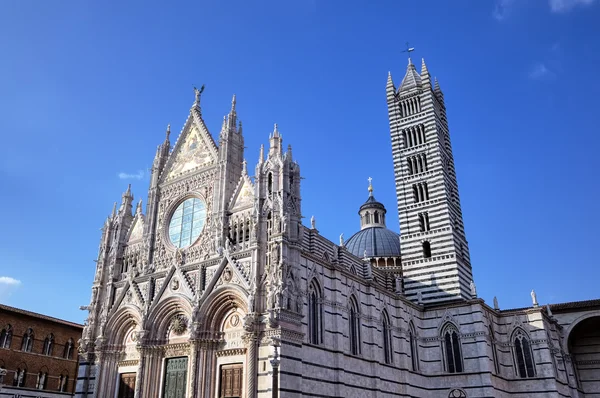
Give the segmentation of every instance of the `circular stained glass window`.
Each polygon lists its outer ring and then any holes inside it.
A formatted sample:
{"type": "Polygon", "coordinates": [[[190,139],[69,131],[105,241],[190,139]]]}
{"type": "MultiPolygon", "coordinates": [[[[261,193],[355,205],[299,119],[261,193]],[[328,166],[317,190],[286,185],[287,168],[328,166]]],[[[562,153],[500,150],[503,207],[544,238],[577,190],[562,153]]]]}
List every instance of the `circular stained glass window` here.
{"type": "Polygon", "coordinates": [[[180,204],[172,215],[169,226],[169,238],[174,246],[181,248],[191,245],[199,236],[204,226],[207,216],[205,203],[200,198],[189,198],[180,204]]]}

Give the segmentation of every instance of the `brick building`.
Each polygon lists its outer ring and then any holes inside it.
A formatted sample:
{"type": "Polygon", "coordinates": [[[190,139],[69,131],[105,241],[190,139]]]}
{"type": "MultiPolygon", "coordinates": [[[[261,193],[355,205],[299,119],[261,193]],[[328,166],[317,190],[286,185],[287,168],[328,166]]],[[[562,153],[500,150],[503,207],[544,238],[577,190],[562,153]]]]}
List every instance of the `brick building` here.
{"type": "Polygon", "coordinates": [[[30,395],[34,397],[60,397],[73,395],[77,368],[77,343],[81,336],[83,325],[78,324],[15,308],[0,304],[0,397],[5,398],[17,396],[26,397],[30,395]]]}

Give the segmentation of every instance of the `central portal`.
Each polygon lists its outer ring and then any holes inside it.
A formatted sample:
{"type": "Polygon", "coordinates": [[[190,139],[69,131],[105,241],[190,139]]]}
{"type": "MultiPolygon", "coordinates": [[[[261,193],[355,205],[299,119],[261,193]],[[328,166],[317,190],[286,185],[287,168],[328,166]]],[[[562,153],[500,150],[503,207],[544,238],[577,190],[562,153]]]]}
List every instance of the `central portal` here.
{"type": "Polygon", "coordinates": [[[242,398],[243,374],[243,364],[239,364],[221,365],[220,390],[220,398],[242,398]]]}
{"type": "Polygon", "coordinates": [[[188,363],[188,357],[182,357],[178,358],[168,358],[166,361],[163,394],[163,398],[185,398],[186,390],[187,373],[188,363]]]}

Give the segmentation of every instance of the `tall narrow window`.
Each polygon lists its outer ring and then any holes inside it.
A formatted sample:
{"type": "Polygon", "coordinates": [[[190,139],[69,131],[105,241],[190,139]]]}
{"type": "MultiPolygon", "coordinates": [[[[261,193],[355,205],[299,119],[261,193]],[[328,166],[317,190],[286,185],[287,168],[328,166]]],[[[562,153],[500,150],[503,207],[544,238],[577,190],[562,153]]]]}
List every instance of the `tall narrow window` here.
{"type": "Polygon", "coordinates": [[[33,331],[30,327],[24,335],[22,340],[21,351],[27,352],[31,352],[32,351],[33,343],[33,337],[34,339],[33,331]]]}
{"type": "Polygon", "coordinates": [[[360,316],[358,303],[354,297],[351,297],[350,300],[349,323],[349,327],[350,349],[352,354],[356,355],[360,354],[361,348],[360,323],[360,316]]]}
{"type": "Polygon", "coordinates": [[[5,384],[5,380],[4,379],[6,374],[6,370],[4,366],[0,366],[0,385],[3,384],[5,384]]]}
{"type": "Polygon", "coordinates": [[[47,372],[39,372],[38,375],[36,385],[36,389],[41,390],[45,389],[46,387],[47,372]]]}
{"type": "Polygon", "coordinates": [[[420,202],[419,198],[419,194],[418,187],[415,183],[415,185],[413,185],[413,190],[414,202],[416,203],[420,202]]]}
{"type": "Polygon", "coordinates": [[[315,344],[320,344],[322,341],[322,315],[321,292],[319,285],[316,280],[313,280],[310,285],[309,292],[309,304],[308,313],[309,311],[308,322],[310,343],[315,344]]]}
{"type": "Polygon", "coordinates": [[[49,334],[44,341],[43,352],[44,355],[50,356],[52,355],[52,351],[54,338],[53,334],[49,334]]]}
{"type": "Polygon", "coordinates": [[[443,348],[445,355],[446,363],[446,371],[450,373],[459,373],[463,372],[462,359],[458,331],[451,323],[443,329],[443,348]]]}
{"type": "Polygon", "coordinates": [[[64,373],[60,375],[59,380],[58,390],[61,392],[65,392],[67,391],[68,379],[68,375],[64,374],[66,372],[62,372],[64,373]]]}
{"type": "Polygon", "coordinates": [[[65,359],[72,359],[73,349],[74,345],[73,340],[74,339],[70,338],[65,345],[64,349],[63,356],[65,359]]]}
{"type": "Polygon", "coordinates": [[[382,319],[383,329],[382,328],[383,336],[383,343],[384,359],[385,363],[389,364],[393,363],[393,358],[392,337],[391,326],[390,322],[389,317],[385,309],[382,315],[382,319]]]}
{"type": "Polygon", "coordinates": [[[423,213],[418,213],[419,224],[421,232],[429,231],[430,229],[429,219],[427,211],[423,213]]]}
{"type": "Polygon", "coordinates": [[[429,241],[424,241],[423,244],[423,256],[426,258],[430,258],[432,255],[431,250],[431,246],[429,241]]]}
{"type": "Polygon", "coordinates": [[[495,339],[494,332],[491,325],[490,325],[488,329],[489,330],[490,344],[491,342],[492,357],[494,368],[496,374],[499,375],[499,368],[496,349],[495,339]]]}
{"type": "Polygon", "coordinates": [[[26,369],[17,368],[14,375],[13,384],[14,386],[21,387],[25,386],[26,378],[26,369]]]}
{"type": "Polygon", "coordinates": [[[519,377],[524,378],[535,377],[535,370],[533,362],[533,357],[529,339],[522,329],[518,329],[513,333],[514,351],[517,373],[519,377]]]}
{"type": "Polygon", "coordinates": [[[269,173],[268,174],[268,193],[269,195],[272,194],[273,186],[273,176],[271,172],[269,173]]]}
{"type": "Polygon", "coordinates": [[[416,334],[414,326],[411,321],[409,324],[409,338],[412,370],[417,372],[419,368],[418,349],[416,334]]]}
{"type": "Polygon", "coordinates": [[[0,333],[0,348],[4,348],[9,349],[11,345],[12,337],[12,327],[9,323],[0,333]]]}

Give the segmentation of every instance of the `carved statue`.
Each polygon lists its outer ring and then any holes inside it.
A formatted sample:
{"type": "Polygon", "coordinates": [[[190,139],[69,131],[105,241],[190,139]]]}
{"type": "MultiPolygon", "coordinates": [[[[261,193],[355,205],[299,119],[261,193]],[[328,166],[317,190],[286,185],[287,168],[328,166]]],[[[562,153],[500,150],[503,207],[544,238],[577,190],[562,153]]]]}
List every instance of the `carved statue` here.
{"type": "Polygon", "coordinates": [[[495,310],[499,310],[499,306],[497,297],[495,296],[494,295],[493,302],[494,308],[495,310]]]}
{"type": "Polygon", "coordinates": [[[534,308],[535,307],[539,306],[538,305],[537,297],[535,292],[533,289],[531,292],[531,296],[534,308]]]}
{"type": "Polygon", "coordinates": [[[311,229],[316,229],[316,223],[314,215],[312,216],[311,217],[311,229]]]}
{"type": "Polygon", "coordinates": [[[476,287],[473,280],[471,280],[470,285],[470,290],[472,298],[476,298],[477,296],[476,287]]]}
{"type": "Polygon", "coordinates": [[[256,285],[252,279],[248,299],[248,312],[251,313],[255,312],[255,304],[254,302],[256,294],[257,289],[256,285]]]}
{"type": "Polygon", "coordinates": [[[551,316],[552,318],[553,314],[552,312],[549,304],[547,304],[546,307],[547,314],[550,318],[551,316]]]}
{"type": "Polygon", "coordinates": [[[417,296],[417,300],[418,304],[422,304],[423,301],[422,296],[422,292],[420,291],[418,291],[417,296]]]}
{"type": "Polygon", "coordinates": [[[344,245],[344,234],[342,234],[344,233],[340,234],[339,241],[339,243],[340,241],[339,246],[343,247],[344,245]]]}
{"type": "Polygon", "coordinates": [[[268,309],[272,309],[274,308],[275,300],[275,290],[273,285],[271,283],[268,288],[267,299],[267,307],[268,309]]]}

